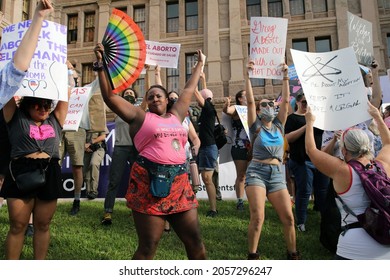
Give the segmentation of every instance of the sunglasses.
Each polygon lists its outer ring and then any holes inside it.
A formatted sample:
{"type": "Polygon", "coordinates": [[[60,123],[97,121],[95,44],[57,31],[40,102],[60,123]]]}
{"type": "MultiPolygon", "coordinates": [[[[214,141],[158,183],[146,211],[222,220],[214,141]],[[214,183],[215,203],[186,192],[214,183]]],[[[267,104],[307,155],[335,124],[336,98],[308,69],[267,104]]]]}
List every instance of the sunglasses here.
{"type": "Polygon", "coordinates": [[[301,101],[302,105],[307,105],[307,101],[305,100],[303,100],[301,101]]]}
{"type": "Polygon", "coordinates": [[[274,107],[274,102],[270,101],[271,102],[261,102],[260,105],[262,107],[267,107],[267,105],[270,107],[274,107]]]}
{"type": "Polygon", "coordinates": [[[43,108],[45,111],[49,111],[51,108],[51,103],[42,103],[38,104],[35,104],[34,108],[37,110],[39,110],[43,108]]]}

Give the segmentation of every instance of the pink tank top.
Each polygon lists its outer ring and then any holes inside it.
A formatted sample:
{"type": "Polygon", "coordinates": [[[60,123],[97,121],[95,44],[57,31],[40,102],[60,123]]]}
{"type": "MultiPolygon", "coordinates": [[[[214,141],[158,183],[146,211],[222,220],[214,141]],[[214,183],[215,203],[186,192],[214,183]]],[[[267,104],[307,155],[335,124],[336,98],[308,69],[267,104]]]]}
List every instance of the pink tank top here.
{"type": "Polygon", "coordinates": [[[140,129],[136,134],[134,138],[134,143],[140,155],[154,162],[162,164],[182,164],[186,162],[185,145],[188,139],[188,133],[176,116],[168,112],[164,118],[153,113],[147,112],[143,123],[140,129]]]}

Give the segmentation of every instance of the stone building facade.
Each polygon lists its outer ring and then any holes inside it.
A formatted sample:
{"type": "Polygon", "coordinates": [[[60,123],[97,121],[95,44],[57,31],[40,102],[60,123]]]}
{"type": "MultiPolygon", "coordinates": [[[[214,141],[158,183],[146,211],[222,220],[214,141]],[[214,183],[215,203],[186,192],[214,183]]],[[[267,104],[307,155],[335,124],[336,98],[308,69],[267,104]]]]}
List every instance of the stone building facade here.
{"type": "MultiPolygon", "coordinates": [[[[385,75],[386,69],[390,68],[389,56],[390,28],[390,0],[238,0],[126,0],[52,0],[55,10],[50,20],[60,23],[68,27],[68,58],[75,66],[80,76],[79,84],[88,84],[94,77],[91,66],[94,59],[93,48],[97,42],[101,42],[112,9],[116,8],[128,13],[141,28],[146,40],[181,44],[181,48],[178,69],[162,69],[162,80],[169,90],[183,88],[194,61],[194,53],[201,48],[208,58],[205,67],[208,88],[212,89],[218,107],[222,106],[223,97],[234,96],[237,91],[244,88],[244,80],[243,73],[249,52],[250,16],[259,16],[282,17],[288,19],[288,31],[286,47],[287,64],[293,64],[289,48],[313,52],[334,50],[348,46],[347,11],[348,11],[371,22],[373,27],[373,42],[375,59],[379,62],[381,75],[385,75]]],[[[31,17],[36,4],[36,0],[0,0],[0,28],[31,17]]],[[[281,81],[267,79],[254,81],[254,92],[257,98],[262,96],[275,97],[280,91],[281,81]]],[[[142,74],[135,86],[143,96],[144,88],[142,74]]]]}

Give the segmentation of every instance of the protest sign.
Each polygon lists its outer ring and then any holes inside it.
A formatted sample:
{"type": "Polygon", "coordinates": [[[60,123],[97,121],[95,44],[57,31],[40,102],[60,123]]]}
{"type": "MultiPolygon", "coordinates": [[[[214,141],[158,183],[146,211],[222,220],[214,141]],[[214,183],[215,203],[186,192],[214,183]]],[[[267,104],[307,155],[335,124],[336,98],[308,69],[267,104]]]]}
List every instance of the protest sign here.
{"type": "Polygon", "coordinates": [[[380,76],[380,84],[382,91],[382,101],[383,103],[387,103],[390,102],[390,79],[388,75],[384,76],[380,76]]]}
{"type": "MultiPolygon", "coordinates": [[[[298,94],[303,92],[302,89],[301,84],[298,78],[295,67],[294,65],[290,65],[289,67],[288,65],[288,75],[290,79],[289,83],[290,93],[290,101],[293,97],[295,98],[298,94]]],[[[280,101],[279,99],[278,101],[280,101]]]]}
{"type": "Polygon", "coordinates": [[[298,78],[295,67],[294,65],[290,65],[289,67],[288,65],[288,75],[291,81],[292,78],[293,79],[298,79],[298,78]]]}
{"type": "Polygon", "coordinates": [[[311,53],[299,51],[291,49],[292,56],[306,99],[316,118],[314,126],[324,130],[337,130],[344,129],[365,121],[371,118],[367,111],[368,107],[368,100],[361,72],[352,47],[348,47],[337,51],[321,53],[311,53]]]}
{"type": "MultiPolygon", "coordinates": [[[[67,56],[67,41],[66,43],[67,30],[66,26],[61,25],[57,23],[44,20],[39,38],[39,41],[26,76],[22,83],[22,85],[15,95],[20,96],[29,96],[45,98],[56,100],[68,101],[67,86],[67,68],[66,64],[67,56]]],[[[8,26],[3,29],[0,53],[0,68],[2,68],[11,60],[31,22],[29,19],[28,21],[21,22],[8,26]]],[[[0,96],[0,103],[4,104],[13,96],[0,96]]]]}
{"type": "Polygon", "coordinates": [[[288,20],[283,18],[261,17],[251,17],[250,36],[250,57],[254,64],[254,69],[250,74],[250,78],[258,78],[281,79],[283,78],[283,72],[280,64],[285,61],[285,51],[288,20]]]}
{"type": "Polygon", "coordinates": [[[177,68],[180,51],[180,44],[162,43],[151,41],[145,40],[146,46],[146,59],[145,63],[149,65],[158,65],[163,68],[177,68]]]}
{"type": "Polygon", "coordinates": [[[88,104],[89,96],[92,88],[89,86],[84,87],[77,87],[72,89],[71,95],[69,99],[68,107],[68,111],[66,117],[63,127],[63,131],[77,131],[79,127],[83,113],[84,109],[88,104]]]}
{"type": "Polygon", "coordinates": [[[347,11],[348,21],[348,29],[349,45],[353,48],[357,58],[358,62],[364,65],[371,65],[373,58],[373,48],[372,27],[372,23],[357,16],[347,11]]]}
{"type": "Polygon", "coordinates": [[[235,105],[236,111],[239,116],[240,119],[243,126],[248,137],[249,139],[250,137],[248,124],[247,111],[247,106],[237,105],[235,105]]]}

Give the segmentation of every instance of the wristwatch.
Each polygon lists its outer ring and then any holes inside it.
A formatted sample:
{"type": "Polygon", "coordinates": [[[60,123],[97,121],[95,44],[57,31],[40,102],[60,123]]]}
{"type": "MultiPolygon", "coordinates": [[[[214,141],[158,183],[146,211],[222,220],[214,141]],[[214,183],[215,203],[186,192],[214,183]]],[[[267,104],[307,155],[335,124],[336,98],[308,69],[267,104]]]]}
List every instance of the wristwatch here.
{"type": "Polygon", "coordinates": [[[92,66],[93,71],[97,71],[95,72],[103,70],[103,62],[101,61],[96,61],[92,63],[94,64],[92,65],[93,67],[92,66]]]}

